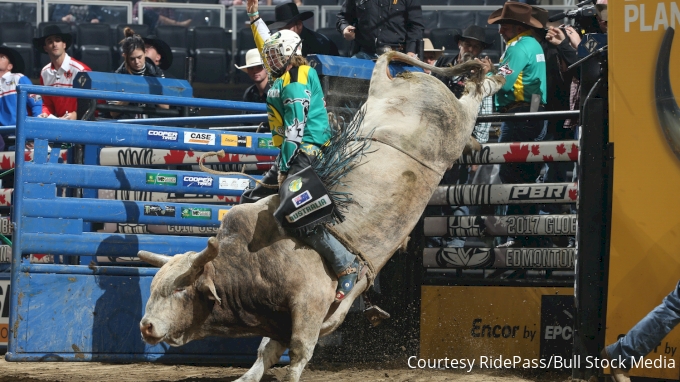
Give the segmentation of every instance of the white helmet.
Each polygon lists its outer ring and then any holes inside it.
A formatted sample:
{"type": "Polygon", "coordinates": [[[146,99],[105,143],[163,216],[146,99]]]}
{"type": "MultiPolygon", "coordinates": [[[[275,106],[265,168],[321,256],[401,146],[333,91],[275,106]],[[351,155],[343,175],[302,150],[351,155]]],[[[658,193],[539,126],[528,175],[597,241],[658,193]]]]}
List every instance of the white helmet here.
{"type": "Polygon", "coordinates": [[[296,33],[290,30],[281,30],[271,35],[264,43],[262,52],[267,66],[272,76],[276,78],[284,74],[292,56],[295,55],[301,55],[301,39],[296,33]]]}

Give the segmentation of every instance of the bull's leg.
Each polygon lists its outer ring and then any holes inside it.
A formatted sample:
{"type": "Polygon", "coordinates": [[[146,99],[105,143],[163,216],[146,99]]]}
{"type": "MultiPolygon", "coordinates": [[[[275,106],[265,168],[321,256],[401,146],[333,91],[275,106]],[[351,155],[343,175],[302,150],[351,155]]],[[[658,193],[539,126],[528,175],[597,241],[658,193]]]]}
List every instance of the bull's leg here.
{"type": "Polygon", "coordinates": [[[290,364],[288,371],[284,379],[285,382],[298,382],[302,372],[313,354],[314,347],[318,341],[319,334],[322,322],[326,312],[322,308],[323,304],[317,304],[312,301],[308,301],[301,304],[296,310],[292,312],[292,334],[289,348],[290,364]]]}
{"type": "Polygon", "coordinates": [[[258,349],[258,358],[252,367],[240,378],[235,382],[255,382],[260,381],[266,371],[272,366],[277,363],[286,348],[284,345],[279,342],[266,337],[264,337],[258,349]]]}

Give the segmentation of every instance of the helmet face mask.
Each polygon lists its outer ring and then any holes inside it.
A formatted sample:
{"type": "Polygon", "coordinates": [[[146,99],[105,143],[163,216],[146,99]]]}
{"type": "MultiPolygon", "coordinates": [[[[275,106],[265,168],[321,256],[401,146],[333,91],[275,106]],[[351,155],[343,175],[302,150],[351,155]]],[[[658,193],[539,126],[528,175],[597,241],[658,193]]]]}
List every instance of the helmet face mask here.
{"type": "Polygon", "coordinates": [[[284,74],[291,59],[294,55],[301,55],[301,39],[295,32],[288,30],[282,30],[270,36],[264,43],[262,51],[264,61],[269,72],[274,78],[278,78],[284,74]]]}

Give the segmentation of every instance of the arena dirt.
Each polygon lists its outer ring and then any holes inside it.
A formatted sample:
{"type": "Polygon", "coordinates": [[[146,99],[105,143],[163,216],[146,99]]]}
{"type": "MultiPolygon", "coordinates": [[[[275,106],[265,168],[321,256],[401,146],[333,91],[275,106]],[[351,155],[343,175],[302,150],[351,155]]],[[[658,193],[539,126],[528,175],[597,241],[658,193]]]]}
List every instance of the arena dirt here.
{"type": "MultiPolygon", "coordinates": [[[[211,382],[234,381],[245,372],[245,368],[207,366],[162,365],[146,363],[138,364],[68,363],[13,363],[0,358],[0,382],[41,382],[48,381],[71,382],[109,381],[118,382],[139,382],[143,381],[156,382],[211,382]]],[[[436,382],[446,381],[467,382],[562,382],[568,379],[566,375],[549,375],[519,376],[505,373],[478,371],[469,374],[464,372],[411,370],[394,366],[371,364],[357,367],[330,365],[312,365],[303,372],[301,381],[316,382],[355,382],[359,381],[436,382]]],[[[285,373],[285,368],[279,367],[271,370],[263,377],[262,381],[271,382],[282,380],[285,373]]]]}

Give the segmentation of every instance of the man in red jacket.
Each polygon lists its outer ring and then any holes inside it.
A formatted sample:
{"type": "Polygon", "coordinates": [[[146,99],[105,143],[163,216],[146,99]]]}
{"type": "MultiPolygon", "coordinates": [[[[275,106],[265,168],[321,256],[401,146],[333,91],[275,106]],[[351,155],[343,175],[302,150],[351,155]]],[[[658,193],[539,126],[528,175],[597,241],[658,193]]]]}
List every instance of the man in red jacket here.
{"type": "MultiPolygon", "coordinates": [[[[51,25],[44,29],[44,36],[33,39],[33,44],[38,51],[48,54],[51,62],[44,67],[41,72],[40,83],[45,86],[54,86],[64,88],[72,88],[74,77],[81,71],[92,71],[88,66],[76,60],[68,55],[66,51],[71,45],[72,41],[72,37],[70,33],[63,33],[57,25],[51,25]]],[[[45,95],[43,98],[43,105],[41,117],[47,117],[52,116],[64,119],[77,119],[77,99],[68,97],[50,96],[45,95]]]]}

